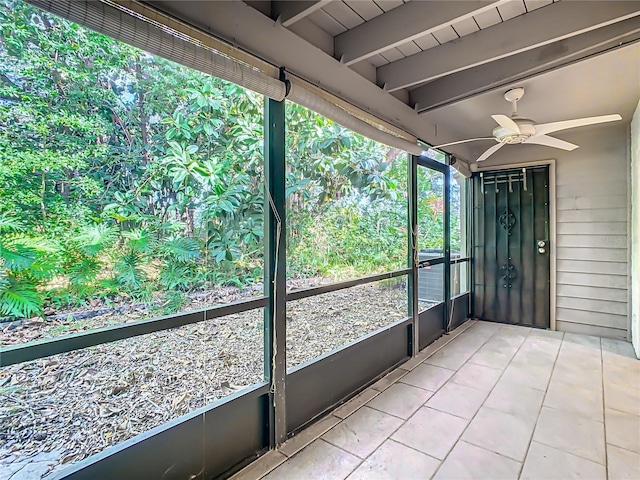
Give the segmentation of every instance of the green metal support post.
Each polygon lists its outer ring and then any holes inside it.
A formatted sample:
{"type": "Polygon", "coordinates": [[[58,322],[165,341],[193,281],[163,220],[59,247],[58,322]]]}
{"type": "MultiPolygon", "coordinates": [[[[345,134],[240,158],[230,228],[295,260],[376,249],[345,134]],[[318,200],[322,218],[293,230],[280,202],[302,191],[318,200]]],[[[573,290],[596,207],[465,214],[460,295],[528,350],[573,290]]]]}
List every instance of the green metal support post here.
{"type": "Polygon", "coordinates": [[[287,433],[285,388],[286,378],[286,233],[285,210],[285,102],[265,98],[264,123],[264,151],[266,191],[265,196],[265,230],[264,293],[269,299],[265,314],[264,356],[265,378],[270,383],[269,422],[270,448],[274,448],[286,440],[287,433]]]}
{"type": "Polygon", "coordinates": [[[417,233],[417,171],[418,165],[417,160],[417,156],[411,155],[408,165],[408,193],[409,225],[408,238],[409,242],[408,257],[408,267],[412,270],[408,280],[408,307],[409,313],[413,320],[410,341],[410,355],[414,356],[419,353],[419,329],[418,306],[418,270],[416,261],[418,236],[417,233]]]}
{"type": "Polygon", "coordinates": [[[447,334],[450,330],[452,305],[451,296],[451,230],[450,232],[451,224],[451,171],[452,167],[449,165],[451,157],[447,154],[447,166],[444,172],[444,247],[444,279],[445,331],[447,334]]]}

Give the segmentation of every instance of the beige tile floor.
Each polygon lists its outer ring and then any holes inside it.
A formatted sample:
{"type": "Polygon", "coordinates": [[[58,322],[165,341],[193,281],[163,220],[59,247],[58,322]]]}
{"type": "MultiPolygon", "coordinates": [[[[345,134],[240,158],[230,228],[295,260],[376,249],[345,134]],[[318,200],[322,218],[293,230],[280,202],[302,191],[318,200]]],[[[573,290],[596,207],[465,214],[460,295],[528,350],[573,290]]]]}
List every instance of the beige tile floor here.
{"type": "Polygon", "coordinates": [[[291,439],[278,451],[270,452],[235,477],[244,479],[263,477],[270,480],[443,479],[640,479],[640,364],[627,342],[481,322],[470,322],[459,329],[455,338],[445,337],[327,417],[291,439]]]}

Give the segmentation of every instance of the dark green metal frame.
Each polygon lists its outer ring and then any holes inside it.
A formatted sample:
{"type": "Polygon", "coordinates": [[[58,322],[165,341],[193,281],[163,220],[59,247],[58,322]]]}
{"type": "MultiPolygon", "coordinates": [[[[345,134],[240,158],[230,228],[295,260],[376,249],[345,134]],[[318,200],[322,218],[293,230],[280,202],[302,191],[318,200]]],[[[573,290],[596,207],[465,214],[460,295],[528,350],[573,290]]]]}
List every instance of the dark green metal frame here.
{"type": "Polygon", "coordinates": [[[418,238],[417,231],[418,227],[417,214],[417,180],[418,156],[411,156],[411,160],[408,164],[408,186],[409,208],[409,234],[408,265],[411,271],[408,284],[408,303],[409,311],[413,320],[410,340],[409,350],[413,356],[417,355],[420,350],[420,327],[418,319],[419,314],[418,299],[418,268],[416,260],[417,242],[418,238]]]}
{"type": "Polygon", "coordinates": [[[266,182],[265,219],[265,261],[264,284],[267,289],[268,306],[265,310],[265,340],[264,353],[265,377],[270,384],[270,400],[269,423],[272,427],[269,432],[271,448],[285,442],[287,433],[286,424],[286,294],[286,219],[285,194],[285,101],[278,102],[271,99],[265,99],[265,112],[264,116],[265,128],[265,178],[266,182]]]}
{"type": "Polygon", "coordinates": [[[352,396],[418,352],[445,331],[450,308],[450,166],[425,157],[412,156],[408,166],[408,248],[407,268],[333,284],[286,292],[285,126],[285,102],[265,99],[264,119],[265,195],[264,296],[240,302],[40,341],[0,349],[0,366],[5,366],[186,325],[260,308],[264,308],[264,382],[153,429],[63,470],[52,478],[78,479],[93,478],[155,478],[167,462],[179,465],[176,475],[212,478],[232,474],[252,459],[284,442],[290,435],[352,396]],[[287,302],[387,279],[404,277],[408,279],[408,317],[286,372],[286,306],[287,302]],[[424,167],[444,173],[444,256],[432,261],[431,265],[444,264],[444,283],[445,301],[427,314],[442,319],[442,328],[435,332],[420,331],[421,316],[418,311],[415,252],[417,223],[417,169],[424,167]],[[149,457],[160,458],[153,469],[143,470],[135,459],[149,457]],[[184,458],[178,461],[170,452],[175,444],[187,447],[174,450],[184,458]],[[206,448],[199,435],[206,439],[206,448]]]}
{"type": "MultiPolygon", "coordinates": [[[[447,163],[443,164],[425,156],[413,156],[410,187],[411,209],[411,233],[412,245],[414,249],[417,242],[417,168],[427,168],[442,173],[444,178],[444,216],[443,220],[444,226],[444,248],[442,257],[429,260],[429,266],[443,264],[444,299],[442,309],[442,332],[450,331],[451,295],[451,275],[450,271],[451,259],[451,251],[450,247],[451,239],[451,217],[450,213],[451,195],[450,173],[451,169],[449,165],[451,158],[447,155],[447,163]]],[[[426,313],[422,312],[422,323],[420,320],[421,312],[418,312],[417,299],[417,294],[413,294],[415,326],[414,341],[414,350],[416,354],[438,332],[425,335],[420,335],[420,324],[431,320],[435,316],[440,317],[440,313],[430,312],[426,313]]],[[[411,254],[414,288],[417,289],[418,267],[415,261],[416,251],[411,254]]],[[[440,306],[435,306],[439,310],[440,306]]]]}

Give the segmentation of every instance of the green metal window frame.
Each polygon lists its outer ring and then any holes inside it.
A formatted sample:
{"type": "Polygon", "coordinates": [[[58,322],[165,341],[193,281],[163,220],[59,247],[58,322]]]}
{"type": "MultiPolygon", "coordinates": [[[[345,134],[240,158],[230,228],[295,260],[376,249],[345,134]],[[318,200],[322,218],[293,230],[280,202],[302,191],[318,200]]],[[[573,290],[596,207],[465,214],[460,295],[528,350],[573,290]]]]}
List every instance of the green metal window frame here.
{"type": "MultiPolygon", "coordinates": [[[[444,173],[444,256],[433,260],[432,265],[444,263],[444,323],[446,328],[452,301],[450,297],[450,267],[452,263],[471,262],[469,257],[451,262],[450,236],[450,162],[440,163],[424,156],[411,156],[408,165],[408,255],[406,268],[384,273],[366,276],[343,282],[286,292],[286,255],[285,140],[285,102],[265,98],[264,113],[265,191],[264,296],[257,298],[209,308],[108,327],[52,339],[40,340],[0,349],[0,367],[6,366],[85,348],[222,317],[264,307],[264,379],[269,388],[268,425],[269,447],[273,449],[287,439],[286,370],[286,308],[287,302],[387,279],[408,276],[408,319],[410,330],[407,340],[408,353],[414,357],[419,351],[419,333],[417,287],[418,266],[414,257],[417,231],[417,169],[424,167],[444,173]]],[[[470,191],[466,189],[465,205],[469,213],[470,191]]]]}

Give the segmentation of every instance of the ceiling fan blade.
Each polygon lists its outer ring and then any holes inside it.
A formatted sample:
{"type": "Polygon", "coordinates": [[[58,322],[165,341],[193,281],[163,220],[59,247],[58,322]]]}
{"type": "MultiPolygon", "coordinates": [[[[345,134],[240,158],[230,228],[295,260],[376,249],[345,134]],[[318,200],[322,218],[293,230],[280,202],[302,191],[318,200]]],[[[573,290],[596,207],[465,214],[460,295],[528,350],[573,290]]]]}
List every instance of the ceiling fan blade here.
{"type": "Polygon", "coordinates": [[[476,161],[476,162],[480,162],[485,160],[494,153],[506,144],[502,143],[499,143],[486,150],[476,161]]]}
{"type": "Polygon", "coordinates": [[[448,146],[465,143],[468,142],[484,140],[495,140],[495,137],[481,137],[479,138],[474,138],[457,141],[438,145],[431,147],[432,148],[436,149],[448,146]]]}
{"type": "Polygon", "coordinates": [[[519,126],[509,117],[505,115],[492,115],[492,117],[501,127],[519,134],[521,132],[519,126]]]}
{"type": "Polygon", "coordinates": [[[535,135],[524,142],[524,143],[531,144],[543,145],[547,146],[561,149],[571,151],[579,147],[580,146],[550,136],[544,135],[535,135]]]}
{"type": "Polygon", "coordinates": [[[535,126],[536,135],[542,135],[562,130],[584,126],[615,121],[621,120],[623,118],[618,114],[611,114],[613,115],[608,115],[569,120],[536,125],[535,126]]]}

